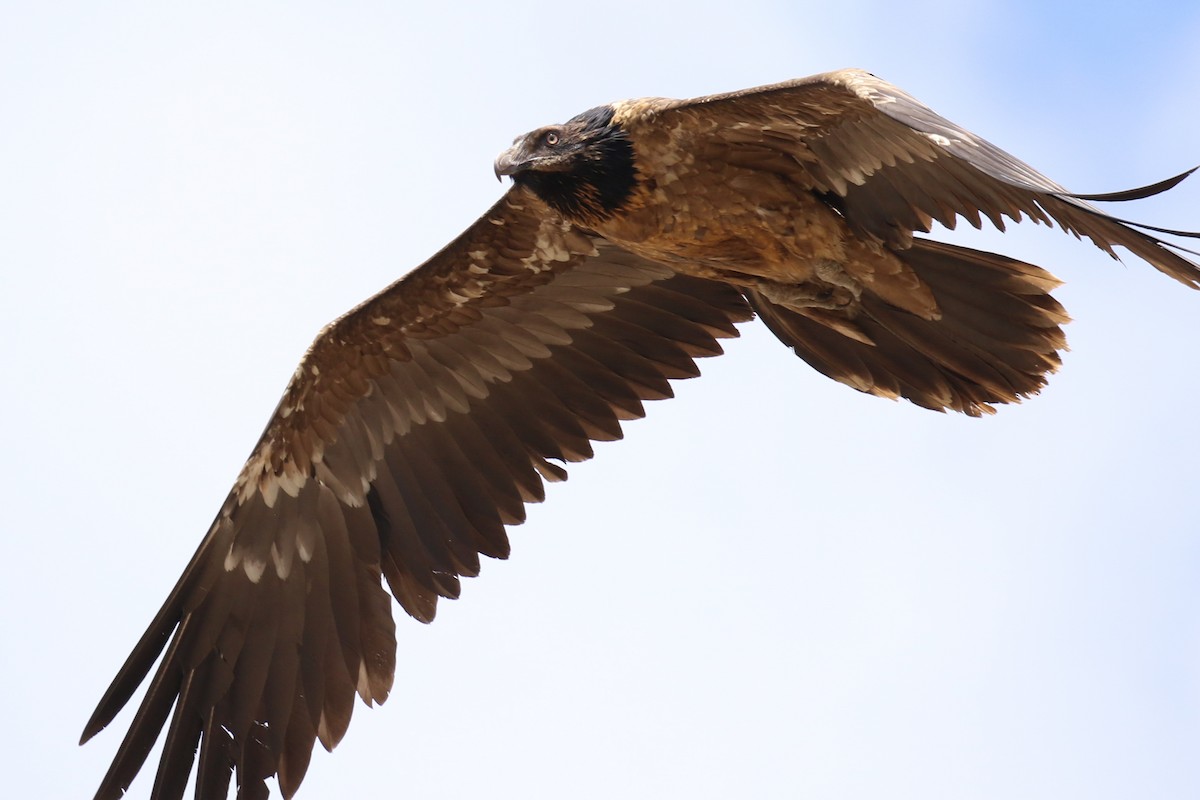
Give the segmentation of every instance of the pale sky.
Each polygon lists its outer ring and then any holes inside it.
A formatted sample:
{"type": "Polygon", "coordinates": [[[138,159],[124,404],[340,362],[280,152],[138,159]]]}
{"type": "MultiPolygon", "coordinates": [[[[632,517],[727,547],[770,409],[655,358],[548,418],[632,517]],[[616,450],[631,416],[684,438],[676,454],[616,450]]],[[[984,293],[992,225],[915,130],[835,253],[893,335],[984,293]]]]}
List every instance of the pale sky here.
{"type": "MultiPolygon", "coordinates": [[[[703,371],[582,466],[511,534],[513,558],[489,564],[427,628],[397,613],[400,654],[394,694],[380,710],[358,706],[348,736],[331,757],[318,749],[298,797],[679,798],[1163,799],[1200,797],[1200,357],[1200,296],[1130,257],[1123,265],[1060,232],[1026,226],[964,240],[1041,264],[1068,282],[1057,294],[1074,317],[1065,365],[1041,396],[982,421],[948,416],[862,395],[819,376],[754,323],[703,371]]],[[[204,534],[303,351],[322,325],[424,260],[478,217],[501,192],[490,164],[515,135],[610,100],[647,95],[692,97],[850,66],[866,67],[1079,192],[1104,192],[1146,184],[1200,163],[1200,12],[1194,3],[711,3],[552,3],[515,1],[475,5],[232,3],[9,4],[0,10],[0,278],[8,453],[0,685],[5,687],[5,797],[89,798],[119,744],[133,709],[84,748],[75,746],[86,718],[204,534]]],[[[1168,227],[1200,229],[1200,176],[1163,197],[1117,209],[1121,215],[1168,227]]],[[[129,796],[149,796],[157,752],[129,796]]]]}

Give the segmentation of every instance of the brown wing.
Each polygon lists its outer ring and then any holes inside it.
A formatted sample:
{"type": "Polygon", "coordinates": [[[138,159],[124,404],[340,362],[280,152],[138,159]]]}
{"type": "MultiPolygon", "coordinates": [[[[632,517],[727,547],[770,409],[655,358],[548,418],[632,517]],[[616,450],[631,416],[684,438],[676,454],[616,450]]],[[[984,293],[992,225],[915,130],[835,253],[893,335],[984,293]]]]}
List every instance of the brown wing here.
{"type": "Polygon", "coordinates": [[[348,728],[355,692],[368,704],[385,700],[392,684],[397,650],[390,604],[383,580],[406,611],[421,621],[433,620],[438,597],[458,597],[460,577],[478,574],[480,554],[502,558],[510,551],[504,527],[524,520],[524,504],[543,499],[543,482],[567,477],[556,461],[580,461],[593,455],[590,441],[621,438],[620,421],[643,416],[642,401],[671,396],[668,380],[696,376],[695,358],[721,353],[717,338],[735,335],[734,323],[751,317],[743,296],[721,284],[677,275],[566,224],[525,191],[514,189],[458,239],[421,267],[323,330],[306,355],[231,493],[180,580],[118,674],[85,728],[84,741],[106,726],[131,697],[165,647],[166,652],[96,797],[117,799],[130,784],[165,726],[166,740],[152,797],[181,798],[199,745],[197,798],[224,798],[235,768],[241,797],[265,797],[265,779],[277,773],[284,796],[292,796],[304,775],[315,739],[332,749],[348,728]]]}
{"type": "Polygon", "coordinates": [[[1005,216],[1017,222],[1024,216],[1087,237],[1115,258],[1114,246],[1123,246],[1163,272],[1194,288],[1200,288],[1200,268],[1174,251],[1183,249],[1143,231],[1199,238],[1200,233],[1167,230],[1121,220],[1096,209],[1086,201],[1123,201],[1143,198],[1170,189],[1192,171],[1143,188],[1105,194],[1073,194],[999,148],[942,117],[900,89],[861,70],[844,70],[775,85],[684,101],[650,100],[623,104],[617,118],[642,130],[668,131],[698,158],[719,159],[788,176],[804,189],[824,193],[854,227],[898,248],[910,246],[913,231],[929,231],[933,219],[952,229],[960,215],[979,228],[984,216],[1003,231],[1005,216]]]}
{"type": "Polygon", "coordinates": [[[842,309],[785,307],[752,288],[746,293],[768,327],[799,356],[825,374],[862,391],[887,397],[904,397],[924,407],[981,414],[1039,391],[1060,361],[1066,312],[1048,293],[1058,281],[1038,267],[998,255],[913,237],[914,231],[929,231],[934,219],[952,228],[960,214],[978,228],[985,217],[1003,230],[1006,217],[1019,221],[1024,215],[1086,237],[1112,255],[1119,244],[1190,287],[1200,287],[1200,268],[1179,254],[1187,251],[1145,231],[1194,237],[1198,234],[1135,225],[1105,214],[1087,202],[1133,200],[1168,190],[1189,173],[1139,189],[1103,195],[1075,195],[991,144],[943,118],[897,88],[861,71],[848,70],[771,86],[686,101],[652,99],[619,104],[615,115],[632,138],[671,170],[705,174],[719,205],[723,186],[737,186],[728,202],[756,202],[767,207],[819,200],[837,211],[868,246],[841,265],[862,287],[861,297],[842,309]]]}

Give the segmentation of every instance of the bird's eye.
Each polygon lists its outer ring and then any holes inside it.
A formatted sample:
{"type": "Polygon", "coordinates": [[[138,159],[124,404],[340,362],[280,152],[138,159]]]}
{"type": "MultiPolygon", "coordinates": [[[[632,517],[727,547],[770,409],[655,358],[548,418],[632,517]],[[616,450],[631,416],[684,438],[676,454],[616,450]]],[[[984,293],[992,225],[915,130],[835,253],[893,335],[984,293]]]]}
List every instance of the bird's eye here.
{"type": "Polygon", "coordinates": [[[550,146],[556,145],[559,141],[559,137],[557,133],[551,131],[544,134],[543,139],[544,143],[550,146]]]}

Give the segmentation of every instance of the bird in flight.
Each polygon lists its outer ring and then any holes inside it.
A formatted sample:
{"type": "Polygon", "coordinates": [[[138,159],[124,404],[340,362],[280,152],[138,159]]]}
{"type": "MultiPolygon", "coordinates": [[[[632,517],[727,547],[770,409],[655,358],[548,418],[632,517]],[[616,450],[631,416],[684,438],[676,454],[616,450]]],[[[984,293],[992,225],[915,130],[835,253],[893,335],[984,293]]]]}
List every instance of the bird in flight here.
{"type": "Polygon", "coordinates": [[[755,316],[817,371],[863,392],[977,416],[1038,392],[1060,363],[1067,313],[1049,293],[1060,281],[1032,263],[923,238],[935,221],[952,229],[960,216],[976,227],[1030,218],[1086,238],[1115,258],[1117,245],[1187,286],[1200,289],[1200,267],[1161,235],[1200,238],[1200,234],[1136,224],[1102,212],[1092,203],[1136,200],[1171,189],[1189,173],[1135,190],[1095,195],[1076,195],[868,72],[845,70],[779,84],[690,100],[644,99],[607,104],[520,137],[495,161],[495,174],[513,180],[509,191],[471,227],[421,266],[324,328],[311,345],[203,541],[85,726],[83,742],[107,726],[149,676],[148,687],[95,797],[121,798],[165,729],[166,736],[151,798],[181,798],[195,770],[197,799],[225,798],[235,774],[239,798],[266,798],[272,775],[286,798],[298,791],[316,741],[331,750],[347,731],[356,693],[368,705],[385,701],[392,687],[397,651],[391,597],[422,623],[433,620],[438,599],[458,597],[461,577],[478,575],[481,555],[504,559],[510,550],[505,527],[523,522],[526,504],[544,499],[544,482],[566,479],[562,464],[591,458],[593,441],[620,439],[622,421],[642,417],[644,401],[670,397],[672,380],[697,376],[696,359],[721,354],[720,341],[755,316]]]}

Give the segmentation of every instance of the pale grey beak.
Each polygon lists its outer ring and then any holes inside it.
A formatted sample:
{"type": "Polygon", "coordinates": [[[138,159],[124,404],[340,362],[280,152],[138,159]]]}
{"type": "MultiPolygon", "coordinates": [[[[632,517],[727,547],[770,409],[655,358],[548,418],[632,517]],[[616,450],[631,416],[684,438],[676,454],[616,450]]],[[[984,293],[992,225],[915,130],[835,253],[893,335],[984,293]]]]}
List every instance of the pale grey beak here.
{"type": "Polygon", "coordinates": [[[522,144],[515,144],[498,156],[494,163],[494,172],[498,180],[502,180],[503,176],[513,176],[519,173],[526,165],[522,144]]]}

